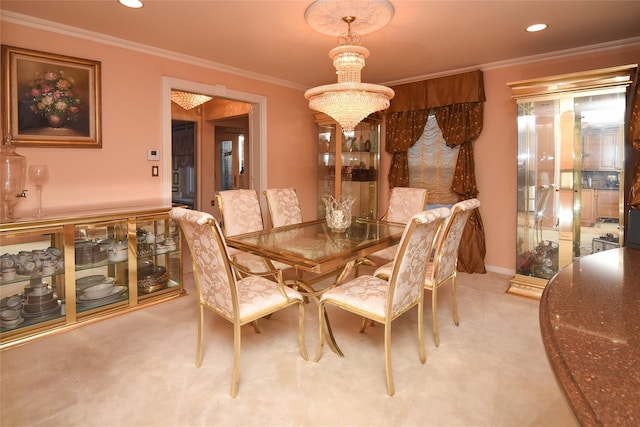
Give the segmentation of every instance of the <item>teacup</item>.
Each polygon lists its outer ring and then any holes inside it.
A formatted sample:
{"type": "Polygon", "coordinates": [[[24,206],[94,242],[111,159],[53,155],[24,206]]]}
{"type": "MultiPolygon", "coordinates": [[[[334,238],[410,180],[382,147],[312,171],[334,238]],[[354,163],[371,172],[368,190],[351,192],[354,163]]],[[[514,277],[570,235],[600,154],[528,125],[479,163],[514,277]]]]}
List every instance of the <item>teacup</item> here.
{"type": "Polygon", "coordinates": [[[7,308],[14,309],[15,309],[20,306],[21,302],[21,298],[19,294],[15,294],[13,295],[7,299],[6,304],[7,308]]]}
{"type": "Polygon", "coordinates": [[[29,286],[25,287],[25,291],[27,291],[27,294],[38,296],[45,294],[48,290],[49,289],[47,284],[45,283],[36,283],[38,284],[33,284],[29,286]]]}
{"type": "Polygon", "coordinates": [[[16,268],[10,267],[12,268],[6,268],[2,269],[1,273],[3,282],[4,281],[8,281],[13,280],[16,278],[16,268]]]}
{"type": "Polygon", "coordinates": [[[57,265],[57,261],[45,261],[42,267],[42,271],[43,275],[51,275],[55,273],[56,265],[57,265]]]}
{"type": "Polygon", "coordinates": [[[11,268],[15,266],[15,261],[13,256],[4,256],[0,258],[0,266],[2,269],[6,269],[11,268]]]}

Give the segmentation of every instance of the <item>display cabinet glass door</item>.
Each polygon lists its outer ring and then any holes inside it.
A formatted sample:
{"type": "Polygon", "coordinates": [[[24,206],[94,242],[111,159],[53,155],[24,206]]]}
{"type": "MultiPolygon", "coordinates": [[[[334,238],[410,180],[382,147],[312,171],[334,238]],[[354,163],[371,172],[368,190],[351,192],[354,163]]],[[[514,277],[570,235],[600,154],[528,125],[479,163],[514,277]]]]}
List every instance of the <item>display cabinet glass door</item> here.
{"type": "Polygon", "coordinates": [[[0,234],[0,245],[2,252],[0,259],[1,274],[0,279],[0,344],[50,328],[66,324],[64,304],[65,296],[65,265],[62,227],[43,227],[0,234]]]}
{"type": "Polygon", "coordinates": [[[512,282],[542,284],[542,289],[553,275],[576,258],[592,253],[596,239],[606,239],[617,246],[623,231],[623,195],[620,191],[623,180],[624,160],[623,153],[625,98],[624,87],[550,96],[545,98],[524,99],[518,100],[518,145],[516,275],[512,282]]]}
{"type": "Polygon", "coordinates": [[[376,218],[378,211],[378,179],[379,157],[380,126],[377,121],[367,119],[357,125],[353,133],[347,134],[341,132],[340,126],[326,119],[319,122],[318,139],[319,166],[318,209],[318,216],[322,217],[325,213],[325,206],[322,200],[323,196],[332,196],[343,199],[354,196],[355,200],[351,210],[353,216],[368,218],[376,218]]]}

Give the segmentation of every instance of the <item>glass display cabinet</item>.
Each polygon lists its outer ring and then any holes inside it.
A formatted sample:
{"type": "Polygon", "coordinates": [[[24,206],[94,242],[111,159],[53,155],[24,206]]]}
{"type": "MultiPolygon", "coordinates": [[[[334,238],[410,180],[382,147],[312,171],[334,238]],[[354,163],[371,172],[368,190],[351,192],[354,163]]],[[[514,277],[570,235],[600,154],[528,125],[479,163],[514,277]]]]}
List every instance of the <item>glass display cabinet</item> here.
{"type": "Polygon", "coordinates": [[[539,92],[529,96],[516,96],[518,115],[516,262],[516,274],[511,280],[510,293],[539,298],[547,283],[557,272],[577,258],[602,249],[601,241],[608,241],[607,248],[618,247],[624,228],[624,195],[622,191],[624,179],[624,158],[623,153],[626,79],[613,79],[608,75],[608,80],[622,83],[601,87],[604,76],[592,75],[573,76],[582,84],[593,86],[578,90],[572,85],[570,91],[541,94],[542,88],[553,87],[557,80],[552,78],[544,82],[520,82],[511,85],[515,95],[519,90],[539,92]]]}
{"type": "Polygon", "coordinates": [[[1,267],[0,286],[0,348],[4,348],[56,331],[63,330],[81,323],[123,313],[182,295],[181,236],[179,226],[169,218],[169,208],[114,208],[89,212],[67,213],[0,224],[1,267]]]}
{"type": "Polygon", "coordinates": [[[316,113],[316,120],[318,127],[318,152],[319,182],[318,193],[319,197],[317,210],[319,219],[325,216],[325,205],[322,200],[323,196],[331,196],[344,199],[351,196],[356,199],[352,207],[352,215],[357,217],[370,218],[378,218],[378,185],[380,134],[380,120],[370,117],[358,124],[352,134],[344,134],[337,123],[324,114],[316,113]]]}

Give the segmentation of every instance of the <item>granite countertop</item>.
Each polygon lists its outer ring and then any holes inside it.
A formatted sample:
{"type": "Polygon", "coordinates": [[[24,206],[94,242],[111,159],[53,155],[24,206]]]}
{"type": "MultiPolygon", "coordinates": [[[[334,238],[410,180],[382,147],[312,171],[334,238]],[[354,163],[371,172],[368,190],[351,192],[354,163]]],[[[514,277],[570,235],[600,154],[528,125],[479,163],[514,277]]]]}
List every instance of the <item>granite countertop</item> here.
{"type": "Polygon", "coordinates": [[[577,260],[559,272],[549,283],[543,293],[540,304],[540,324],[544,345],[552,368],[579,422],[583,425],[640,426],[640,249],[620,248],[600,252],[577,260]]]}

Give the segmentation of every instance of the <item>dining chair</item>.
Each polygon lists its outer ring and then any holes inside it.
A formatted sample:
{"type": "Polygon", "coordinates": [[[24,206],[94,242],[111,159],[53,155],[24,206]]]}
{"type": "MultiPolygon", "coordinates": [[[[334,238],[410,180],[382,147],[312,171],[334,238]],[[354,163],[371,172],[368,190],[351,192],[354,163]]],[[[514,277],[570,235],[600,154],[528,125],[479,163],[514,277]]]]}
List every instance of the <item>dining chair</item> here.
{"type": "Polygon", "coordinates": [[[201,367],[203,356],[204,310],[208,309],[219,315],[233,324],[234,350],[231,390],[231,396],[236,398],[238,390],[241,339],[241,326],[255,322],[259,319],[290,306],[297,304],[299,309],[298,320],[298,337],[301,355],[304,359],[308,360],[304,338],[304,306],[303,297],[295,290],[284,285],[281,270],[275,270],[259,274],[252,274],[231,260],[222,232],[216,220],[207,213],[177,207],[171,209],[170,216],[179,223],[190,252],[197,292],[199,309],[197,341],[196,366],[201,367]],[[266,275],[272,275],[276,281],[267,279],[266,275]]]}
{"type": "Polygon", "coordinates": [[[277,227],[293,224],[297,224],[303,222],[302,212],[297,194],[295,188],[274,188],[272,189],[266,189],[263,193],[267,202],[269,212],[272,226],[277,227]]]}
{"type": "MultiPolygon", "coordinates": [[[[264,230],[264,225],[257,191],[250,189],[239,189],[237,190],[225,190],[217,193],[218,206],[222,217],[222,229],[225,236],[230,236],[264,230]]],[[[278,269],[289,269],[291,266],[233,248],[229,248],[229,252],[233,260],[237,263],[254,272],[260,272],[278,269]]]]}
{"type": "MultiPolygon", "coordinates": [[[[427,190],[423,188],[401,187],[394,187],[391,190],[387,212],[383,216],[381,220],[405,224],[408,222],[411,217],[417,213],[425,210],[428,195],[427,190]]],[[[361,260],[361,264],[375,267],[383,265],[393,260],[398,249],[398,245],[394,245],[373,253],[361,260]]],[[[359,270],[356,266],[355,274],[359,276],[359,270]]]]}
{"type": "MultiPolygon", "coordinates": [[[[455,325],[459,326],[459,319],[455,284],[457,272],[458,251],[464,230],[471,212],[480,206],[479,200],[474,198],[455,203],[451,209],[451,216],[447,218],[440,234],[437,239],[433,256],[433,261],[428,267],[425,279],[425,290],[431,290],[433,335],[436,348],[440,343],[438,330],[437,311],[437,294],[440,287],[450,282],[452,299],[453,315],[455,325]]],[[[386,264],[375,271],[374,276],[383,278],[391,276],[391,264],[386,264]]]]}
{"type": "Polygon", "coordinates": [[[391,269],[391,275],[389,280],[367,275],[362,275],[329,290],[323,294],[318,301],[320,326],[319,331],[320,339],[315,361],[319,361],[322,355],[324,336],[326,325],[324,321],[326,306],[331,305],[356,314],[368,319],[384,324],[384,344],[387,391],[391,397],[394,393],[394,387],[391,366],[391,322],[414,307],[418,305],[418,332],[420,361],[423,365],[426,361],[423,331],[423,300],[425,275],[431,252],[436,238],[443,221],[449,214],[449,208],[439,208],[421,212],[411,217],[405,228],[399,244],[399,248],[391,269]]]}

